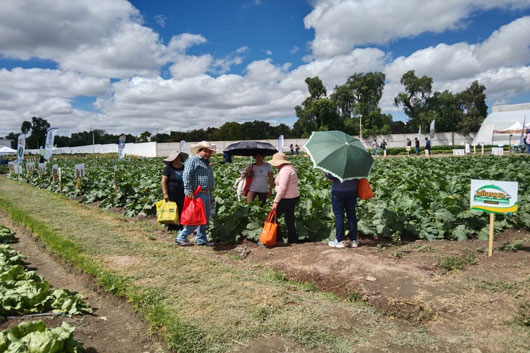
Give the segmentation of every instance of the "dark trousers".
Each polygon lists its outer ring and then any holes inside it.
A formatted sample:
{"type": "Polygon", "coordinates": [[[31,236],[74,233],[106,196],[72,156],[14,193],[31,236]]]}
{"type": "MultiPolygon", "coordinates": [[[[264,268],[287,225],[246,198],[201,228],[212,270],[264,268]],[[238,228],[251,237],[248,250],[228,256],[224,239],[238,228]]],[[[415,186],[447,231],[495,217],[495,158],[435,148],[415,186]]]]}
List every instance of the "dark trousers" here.
{"type": "MultiPolygon", "coordinates": [[[[285,221],[288,231],[288,243],[297,243],[298,239],[295,223],[295,217],[294,213],[296,204],[299,200],[299,196],[298,198],[284,199],[280,200],[277,206],[277,219],[280,219],[282,215],[285,215],[285,221]]],[[[277,235],[278,239],[281,239],[281,234],[278,226],[278,233],[277,235]]]]}
{"type": "MultiPolygon", "coordinates": [[[[179,221],[181,214],[184,203],[184,199],[185,197],[184,192],[180,193],[174,193],[170,192],[168,196],[170,201],[176,202],[178,210],[179,221]]],[[[170,231],[181,230],[182,226],[179,224],[169,224],[166,228],[170,231]]]]}
{"type": "Polygon", "coordinates": [[[356,211],[357,193],[355,192],[332,191],[331,194],[332,207],[335,218],[336,236],[336,241],[341,242],[345,238],[345,229],[344,225],[345,217],[345,212],[347,216],[350,235],[349,236],[352,241],[357,240],[357,226],[356,211]]]}

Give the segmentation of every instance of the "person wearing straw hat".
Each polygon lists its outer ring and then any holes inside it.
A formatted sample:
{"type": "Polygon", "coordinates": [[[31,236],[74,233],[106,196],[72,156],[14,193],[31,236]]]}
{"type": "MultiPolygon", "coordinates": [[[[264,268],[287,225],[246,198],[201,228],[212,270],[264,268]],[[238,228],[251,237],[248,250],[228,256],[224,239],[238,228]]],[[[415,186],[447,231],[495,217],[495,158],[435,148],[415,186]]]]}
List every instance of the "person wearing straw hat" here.
{"type": "MultiPolygon", "coordinates": [[[[275,185],[276,195],[271,209],[276,209],[278,220],[283,215],[285,215],[285,221],[288,231],[288,243],[295,243],[299,242],[295,224],[295,207],[299,199],[300,193],[298,187],[298,179],[296,170],[286,158],[285,153],[279,152],[274,154],[272,158],[268,163],[279,170],[277,177],[275,179],[275,185]]],[[[281,236],[278,227],[278,238],[281,239],[281,236]]]]}
{"type": "MultiPolygon", "coordinates": [[[[166,165],[163,170],[162,175],[161,183],[164,199],[166,201],[171,201],[176,202],[178,210],[179,218],[181,214],[184,202],[184,186],[182,177],[184,169],[184,161],[188,158],[188,154],[181,152],[173,152],[165,159],[163,161],[166,165]]],[[[166,227],[169,231],[173,231],[182,229],[182,225],[170,224],[166,227]]]]}
{"type": "MultiPolygon", "coordinates": [[[[184,168],[183,176],[184,192],[186,196],[191,199],[195,198],[194,192],[200,184],[201,190],[196,197],[200,197],[202,199],[205,209],[206,218],[208,223],[211,212],[211,195],[214,185],[214,178],[213,171],[209,163],[209,160],[212,154],[215,153],[215,149],[210,142],[203,141],[196,144],[191,144],[191,152],[193,156],[186,161],[184,168]]],[[[175,241],[176,245],[187,246],[192,245],[187,238],[198,228],[197,235],[197,245],[208,245],[213,243],[208,242],[206,234],[207,226],[207,224],[196,226],[192,226],[186,225],[179,233],[175,241]]]]}

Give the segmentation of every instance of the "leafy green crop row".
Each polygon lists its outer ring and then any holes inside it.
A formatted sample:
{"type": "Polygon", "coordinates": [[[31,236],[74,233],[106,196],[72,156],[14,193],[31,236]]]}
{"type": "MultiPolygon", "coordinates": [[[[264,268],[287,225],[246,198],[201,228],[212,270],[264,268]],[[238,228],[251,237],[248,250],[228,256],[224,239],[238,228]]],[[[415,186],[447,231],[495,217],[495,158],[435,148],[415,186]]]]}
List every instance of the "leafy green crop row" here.
{"type": "Polygon", "coordinates": [[[36,313],[42,313],[51,311],[55,313],[62,313],[68,315],[72,315],[92,312],[92,309],[82,300],[82,296],[75,292],[65,289],[58,289],[52,290],[49,283],[33,271],[28,271],[24,268],[22,257],[7,245],[0,245],[0,323],[3,319],[2,316],[13,315],[22,315],[36,313]]]}
{"type": "MultiPolygon", "coordinates": [[[[484,214],[469,211],[470,179],[481,179],[519,181],[519,210],[514,216],[498,216],[495,224],[496,232],[504,228],[515,227],[530,229],[530,175],[528,171],[529,157],[524,155],[506,156],[479,156],[432,158],[397,158],[377,159],[369,178],[376,196],[369,201],[359,200],[358,207],[359,231],[366,235],[391,237],[397,242],[404,236],[422,239],[463,239],[487,236],[488,220],[484,214]]],[[[160,158],[119,161],[103,158],[59,159],[63,174],[62,192],[72,198],[80,199],[84,202],[101,201],[101,207],[123,207],[127,216],[155,214],[154,203],[161,199],[160,180],[163,165],[160,158]],[[75,189],[74,164],[82,162],[86,164],[86,175],[79,190],[75,189]],[[118,171],[118,194],[114,190],[114,166],[118,171]]],[[[217,214],[212,220],[210,229],[214,238],[223,241],[236,241],[243,237],[256,241],[271,204],[263,208],[256,202],[250,205],[238,201],[232,183],[239,177],[239,170],[249,163],[249,158],[238,158],[233,164],[222,164],[217,156],[213,160],[216,185],[214,196],[217,206],[217,214]]],[[[304,240],[320,241],[334,236],[334,222],[329,193],[330,186],[322,172],[312,168],[310,160],[302,156],[288,156],[297,168],[301,197],[296,209],[296,220],[299,237],[304,240]]],[[[36,173],[29,176],[24,175],[22,179],[38,187],[58,192],[59,184],[51,181],[50,171],[42,178],[36,173]]]]}
{"type": "Polygon", "coordinates": [[[0,244],[4,244],[11,243],[15,242],[15,233],[10,229],[9,228],[2,225],[0,225],[0,244]]]}
{"type": "Polygon", "coordinates": [[[80,353],[85,351],[82,343],[74,339],[73,334],[75,329],[66,322],[63,322],[61,326],[56,328],[48,329],[43,321],[35,321],[33,322],[22,323],[7,330],[0,332],[0,352],[11,353],[20,353],[24,352],[37,353],[80,353]]]}

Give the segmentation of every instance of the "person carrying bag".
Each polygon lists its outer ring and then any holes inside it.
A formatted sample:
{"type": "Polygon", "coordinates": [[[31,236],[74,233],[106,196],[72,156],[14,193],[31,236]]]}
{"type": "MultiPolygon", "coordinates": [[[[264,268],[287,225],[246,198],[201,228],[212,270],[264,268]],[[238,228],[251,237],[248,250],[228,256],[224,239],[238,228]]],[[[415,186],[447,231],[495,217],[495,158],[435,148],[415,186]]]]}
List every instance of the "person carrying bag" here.
{"type": "Polygon", "coordinates": [[[174,225],[178,225],[179,221],[176,202],[161,200],[156,203],[157,221],[159,224],[174,225]]]}
{"type": "Polygon", "coordinates": [[[180,221],[182,225],[195,226],[201,225],[207,223],[207,217],[206,217],[204,204],[201,198],[196,197],[201,191],[201,186],[199,185],[196,189],[194,193],[195,198],[185,198],[182,212],[180,221]]]}
{"type": "Polygon", "coordinates": [[[276,219],[276,209],[272,209],[269,214],[263,228],[259,238],[260,242],[267,247],[272,247],[276,245],[277,235],[277,229],[278,225],[276,219]]]}

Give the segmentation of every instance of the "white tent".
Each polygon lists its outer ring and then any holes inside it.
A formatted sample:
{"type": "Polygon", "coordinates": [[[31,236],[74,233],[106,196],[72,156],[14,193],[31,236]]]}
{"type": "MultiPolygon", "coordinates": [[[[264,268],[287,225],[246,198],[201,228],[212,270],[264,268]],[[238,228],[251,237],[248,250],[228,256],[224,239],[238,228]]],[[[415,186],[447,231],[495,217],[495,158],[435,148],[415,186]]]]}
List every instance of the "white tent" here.
{"type": "Polygon", "coordinates": [[[488,144],[495,145],[502,144],[506,145],[510,143],[514,144],[518,144],[524,122],[525,128],[530,128],[530,104],[516,104],[514,105],[493,106],[492,113],[487,116],[474,139],[473,144],[488,144]]]}
{"type": "Polygon", "coordinates": [[[7,155],[16,154],[16,150],[10,148],[6,146],[2,146],[4,147],[0,147],[0,156],[7,155]]]}

